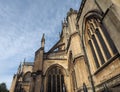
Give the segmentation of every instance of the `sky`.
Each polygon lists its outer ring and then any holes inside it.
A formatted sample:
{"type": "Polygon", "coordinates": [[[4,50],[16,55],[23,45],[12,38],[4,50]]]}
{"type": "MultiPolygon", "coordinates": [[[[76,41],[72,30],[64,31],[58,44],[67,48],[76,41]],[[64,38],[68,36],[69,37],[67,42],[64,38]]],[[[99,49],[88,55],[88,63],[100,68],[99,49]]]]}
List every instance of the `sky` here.
{"type": "Polygon", "coordinates": [[[43,33],[45,33],[45,51],[47,51],[58,41],[59,37],[59,32],[61,32],[62,28],[62,24],[61,26],[62,21],[66,16],[70,8],[72,8],[76,10],[79,10],[81,0],[0,0],[0,83],[4,82],[7,84],[7,88],[10,89],[11,84],[13,77],[13,76],[17,71],[20,62],[23,62],[24,58],[26,58],[26,61],[33,62],[34,60],[34,54],[36,50],[40,48],[41,44],[41,38],[43,33]]]}

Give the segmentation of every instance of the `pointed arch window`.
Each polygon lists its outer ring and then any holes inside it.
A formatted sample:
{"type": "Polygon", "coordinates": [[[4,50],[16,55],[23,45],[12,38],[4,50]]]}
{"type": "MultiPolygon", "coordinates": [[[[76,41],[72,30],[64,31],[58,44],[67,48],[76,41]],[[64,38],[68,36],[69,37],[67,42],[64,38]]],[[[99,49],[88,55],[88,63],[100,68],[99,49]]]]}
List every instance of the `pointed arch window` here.
{"type": "Polygon", "coordinates": [[[89,18],[86,23],[86,28],[88,36],[88,43],[91,49],[92,53],[95,63],[96,67],[98,68],[108,61],[118,53],[116,48],[112,40],[107,32],[107,31],[103,24],[99,22],[101,21],[97,18],[89,18]]]}
{"type": "Polygon", "coordinates": [[[64,82],[64,75],[62,73],[61,69],[57,67],[55,67],[51,69],[48,74],[47,88],[47,92],[66,92],[66,90],[64,82]]]}

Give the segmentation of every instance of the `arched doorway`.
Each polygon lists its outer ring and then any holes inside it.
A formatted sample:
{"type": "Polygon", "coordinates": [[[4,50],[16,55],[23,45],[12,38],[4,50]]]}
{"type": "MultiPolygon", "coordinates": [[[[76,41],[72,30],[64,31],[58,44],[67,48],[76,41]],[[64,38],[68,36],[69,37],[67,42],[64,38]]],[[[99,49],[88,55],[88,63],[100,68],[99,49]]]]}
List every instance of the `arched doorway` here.
{"type": "Polygon", "coordinates": [[[57,66],[55,66],[50,69],[49,70],[47,76],[47,81],[46,84],[47,82],[46,88],[47,86],[47,92],[66,92],[66,89],[64,81],[64,75],[61,68],[57,66]]]}

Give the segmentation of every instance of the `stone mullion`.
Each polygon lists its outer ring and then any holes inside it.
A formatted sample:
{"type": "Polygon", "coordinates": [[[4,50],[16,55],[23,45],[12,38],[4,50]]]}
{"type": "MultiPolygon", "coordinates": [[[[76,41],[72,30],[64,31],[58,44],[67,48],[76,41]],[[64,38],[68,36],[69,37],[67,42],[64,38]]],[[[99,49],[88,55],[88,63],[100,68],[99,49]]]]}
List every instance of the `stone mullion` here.
{"type": "MultiPolygon", "coordinates": [[[[105,43],[106,47],[107,46],[105,40],[104,39],[104,37],[102,33],[100,32],[102,31],[96,30],[98,27],[99,29],[99,23],[95,20],[92,19],[92,22],[91,22],[94,28],[95,28],[95,32],[96,31],[99,31],[105,43]],[[96,22],[96,23],[95,24],[95,22],[96,22]]],[[[103,52],[104,49],[102,49],[101,52],[105,54],[103,56],[105,60],[105,62],[107,62],[107,57],[104,51],[103,52]]],[[[102,47],[103,48],[102,45],[102,43],[100,49],[102,47]]],[[[97,35],[97,37],[98,37],[98,36],[97,35]]],[[[107,48],[108,48],[109,47],[107,47],[107,48]]],[[[109,49],[108,50],[109,52],[109,49]]]]}
{"type": "Polygon", "coordinates": [[[107,46],[108,50],[109,51],[111,56],[115,55],[114,54],[112,51],[112,49],[109,44],[106,37],[105,38],[105,34],[102,32],[106,30],[102,30],[100,24],[97,20],[93,20],[95,21],[92,21],[95,29],[99,28],[98,29],[99,31],[102,36],[104,41],[105,41],[105,45],[107,46]],[[97,22],[97,26],[96,24],[97,22]],[[95,24],[95,22],[96,22],[96,23],[95,24]]]}
{"type": "Polygon", "coordinates": [[[56,92],[57,92],[57,74],[55,75],[56,85],[56,92]]]}
{"type": "MultiPolygon", "coordinates": [[[[102,44],[101,44],[99,39],[96,33],[94,33],[95,37],[97,41],[101,51],[103,55],[104,60],[107,61],[107,59],[106,55],[103,50],[102,44]]],[[[96,26],[93,20],[91,22],[92,25],[90,25],[94,27],[94,32],[95,32],[97,27],[96,26]]],[[[97,25],[98,25],[98,24],[97,23],[97,25]]],[[[91,28],[91,30],[92,30],[92,29],[91,28]]]]}
{"type": "Polygon", "coordinates": [[[51,92],[53,92],[53,75],[51,75],[51,92]]]}
{"type": "MultiPolygon", "coordinates": [[[[99,65],[101,65],[101,64],[100,60],[101,62],[99,55],[95,46],[95,44],[92,39],[91,42],[93,46],[93,48],[95,52],[96,56],[98,60],[99,65]]],[[[96,61],[95,60],[95,62],[96,62],[96,61]]]]}
{"type": "MultiPolygon", "coordinates": [[[[98,44],[100,50],[103,55],[104,60],[107,61],[107,59],[102,47],[99,39],[97,35],[94,33],[95,38],[98,44]]],[[[99,53],[99,52],[98,51],[98,53],[99,53]]],[[[101,61],[101,60],[100,59],[100,61],[101,61]]],[[[102,65],[102,64],[101,63],[101,65],[102,65]]]]}
{"type": "Polygon", "coordinates": [[[62,92],[62,88],[61,85],[62,85],[61,78],[61,74],[59,75],[60,79],[60,92],[62,92]]]}
{"type": "Polygon", "coordinates": [[[107,60],[106,54],[105,54],[101,43],[96,33],[95,36],[95,37],[97,41],[102,54],[103,54],[103,57],[106,62],[107,60]]]}
{"type": "Polygon", "coordinates": [[[101,29],[101,27],[98,27],[98,29],[102,36],[104,41],[105,41],[105,43],[111,56],[114,56],[114,54],[111,47],[110,46],[108,42],[106,37],[105,36],[103,32],[104,30],[101,29]]]}

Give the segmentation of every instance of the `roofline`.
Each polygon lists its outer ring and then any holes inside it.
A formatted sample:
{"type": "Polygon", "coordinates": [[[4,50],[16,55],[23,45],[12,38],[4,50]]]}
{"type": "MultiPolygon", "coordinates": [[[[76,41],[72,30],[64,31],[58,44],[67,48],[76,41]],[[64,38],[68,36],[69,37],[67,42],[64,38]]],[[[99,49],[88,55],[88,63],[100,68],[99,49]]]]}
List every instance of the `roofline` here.
{"type": "Polygon", "coordinates": [[[81,2],[79,10],[76,18],[77,22],[77,24],[79,20],[82,12],[83,10],[83,6],[84,8],[85,2],[88,0],[82,0],[82,2],[81,2]]]}

